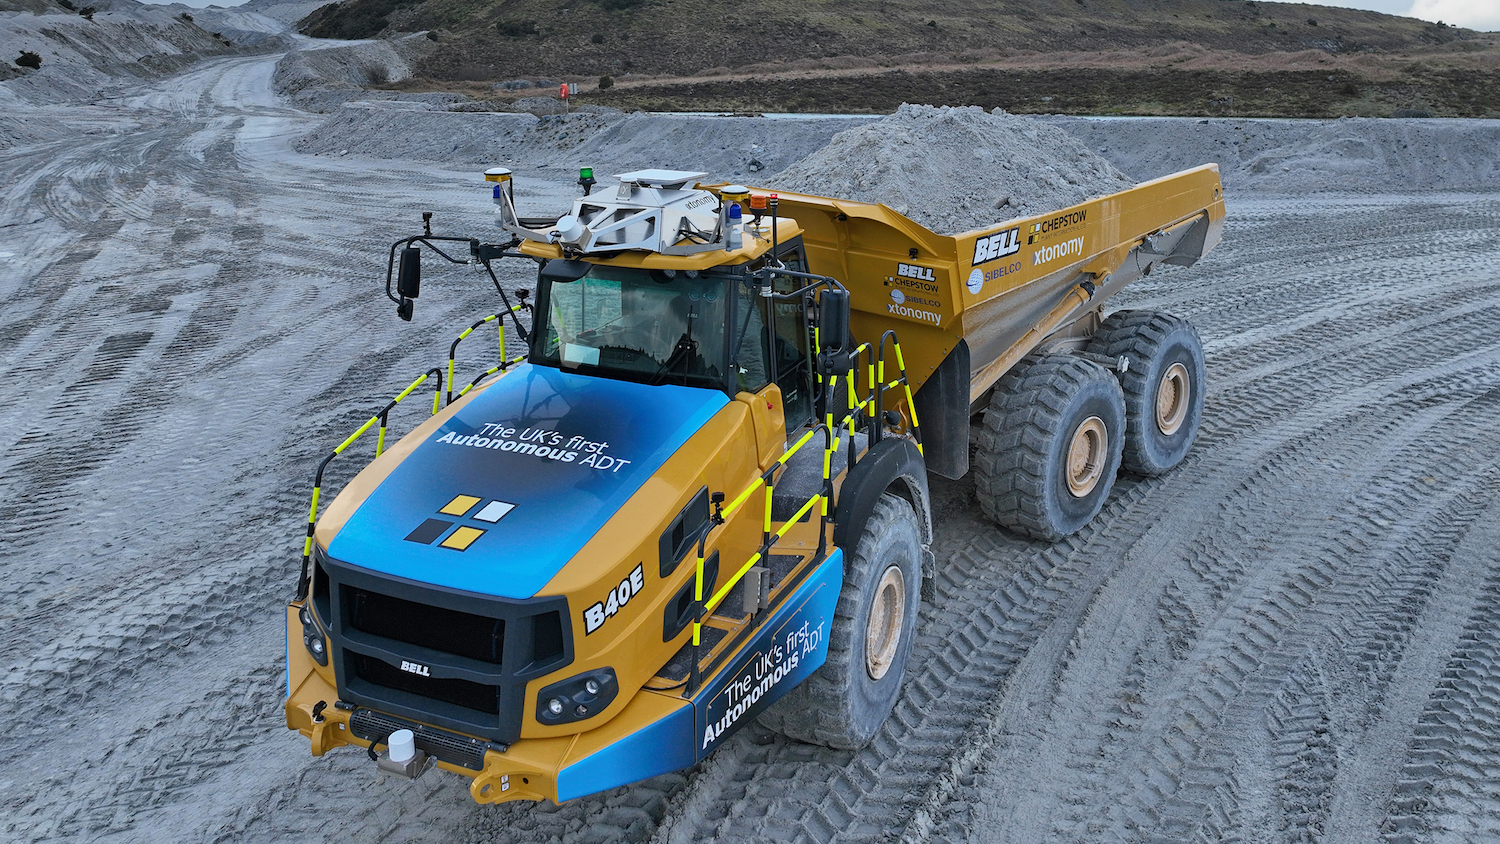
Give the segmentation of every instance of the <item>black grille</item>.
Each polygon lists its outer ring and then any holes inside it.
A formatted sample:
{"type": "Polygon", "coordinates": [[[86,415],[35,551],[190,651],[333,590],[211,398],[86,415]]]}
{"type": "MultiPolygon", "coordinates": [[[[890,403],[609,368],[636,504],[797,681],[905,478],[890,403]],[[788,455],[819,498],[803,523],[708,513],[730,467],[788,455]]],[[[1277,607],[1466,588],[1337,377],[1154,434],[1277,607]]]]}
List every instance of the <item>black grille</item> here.
{"type": "Polygon", "coordinates": [[[448,703],[492,715],[499,713],[499,687],[486,685],[455,678],[436,678],[423,676],[396,668],[377,658],[356,653],[350,653],[356,677],[375,685],[448,703]]]}
{"type": "Polygon", "coordinates": [[[566,651],[561,612],[554,611],[534,616],[532,667],[545,668],[563,658],[566,651]]]}
{"type": "Polygon", "coordinates": [[[348,625],[361,632],[497,665],[502,664],[505,624],[503,620],[419,603],[363,589],[344,586],[348,625]]]}
{"type": "Polygon", "coordinates": [[[454,591],[392,578],[327,557],[319,549],[319,573],[326,575],[333,663],[342,700],[385,713],[511,745],[519,736],[527,681],[564,667],[574,659],[567,601],[559,596],[516,600],[454,591]]]}

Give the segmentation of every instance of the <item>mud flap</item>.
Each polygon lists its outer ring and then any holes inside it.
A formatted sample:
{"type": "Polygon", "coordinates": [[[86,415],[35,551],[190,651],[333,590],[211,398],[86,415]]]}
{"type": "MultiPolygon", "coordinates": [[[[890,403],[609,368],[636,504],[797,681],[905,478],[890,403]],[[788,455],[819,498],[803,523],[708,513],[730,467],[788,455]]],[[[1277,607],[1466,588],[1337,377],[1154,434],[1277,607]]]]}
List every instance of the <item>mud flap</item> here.
{"type": "Polygon", "coordinates": [[[922,435],[922,449],[927,470],[949,479],[961,479],[969,469],[970,409],[969,399],[971,358],[968,343],[960,340],[913,397],[922,435]]]}

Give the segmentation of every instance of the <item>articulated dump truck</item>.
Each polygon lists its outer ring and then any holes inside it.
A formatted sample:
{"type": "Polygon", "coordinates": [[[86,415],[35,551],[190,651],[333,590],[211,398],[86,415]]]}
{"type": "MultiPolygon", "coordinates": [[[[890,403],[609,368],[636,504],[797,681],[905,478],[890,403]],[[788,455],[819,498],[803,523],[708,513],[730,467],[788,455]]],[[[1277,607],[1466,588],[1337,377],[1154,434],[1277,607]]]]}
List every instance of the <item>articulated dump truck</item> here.
{"type": "Polygon", "coordinates": [[[463,332],[440,361],[331,452],[318,468],[296,597],[289,605],[286,721],[320,755],[346,744],[368,754],[381,770],[415,778],[434,765],[468,777],[475,801],[567,800],[694,765],[753,719],[794,739],[849,750],[870,742],[896,703],[934,566],[928,472],[955,479],[973,469],[979,506],[1000,526],[1043,541],[1075,533],[1099,513],[1120,470],[1155,476],[1181,462],[1194,440],[1203,406],[1205,368],[1197,333],[1184,319],[1152,311],[1103,312],[1112,294],[1161,265],[1191,265],[1219,242],[1225,212],[1217,167],[1209,164],[1048,214],[945,237],[881,205],[700,183],[705,174],[660,170],[627,173],[598,190],[588,169],[569,213],[557,219],[519,216],[508,169],[485,174],[503,235],[484,240],[423,232],[391,246],[385,293],[410,320],[424,258],[472,265],[494,283],[501,307],[463,332]],[[319,514],[326,467],[369,432],[376,455],[319,514]],[[460,340],[497,337],[500,356],[463,388],[453,382],[460,340]],[[535,290],[505,290],[492,266],[497,260],[535,262],[535,290]],[[431,415],[387,448],[387,426],[401,401],[410,398],[431,415]]]}

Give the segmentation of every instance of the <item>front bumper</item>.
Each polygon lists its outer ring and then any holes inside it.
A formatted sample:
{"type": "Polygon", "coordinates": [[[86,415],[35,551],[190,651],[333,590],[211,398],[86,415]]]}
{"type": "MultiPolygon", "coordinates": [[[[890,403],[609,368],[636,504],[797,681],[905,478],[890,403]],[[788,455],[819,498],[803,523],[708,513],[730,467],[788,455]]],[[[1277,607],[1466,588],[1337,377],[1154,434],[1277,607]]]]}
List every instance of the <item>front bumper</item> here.
{"type": "Polygon", "coordinates": [[[301,643],[300,603],[288,605],[288,697],[284,706],[287,726],[308,738],[313,756],[320,756],[340,746],[381,748],[390,731],[405,728],[414,730],[417,748],[436,758],[438,767],[472,778],[470,794],[477,803],[491,803],[524,800],[560,802],[598,791],[601,783],[620,784],[691,766],[697,761],[692,752],[694,723],[692,702],[643,689],[613,718],[600,728],[576,735],[520,740],[508,746],[362,707],[339,703],[338,691],[324,677],[301,643]]]}
{"type": "Polygon", "coordinates": [[[594,729],[573,735],[521,739],[507,745],[341,701],[326,668],[321,671],[303,645],[299,602],[288,606],[288,696],[285,707],[287,725],[308,738],[315,757],[339,746],[380,747],[391,729],[413,729],[418,749],[436,757],[438,766],[471,778],[470,795],[479,803],[531,800],[565,801],[692,766],[819,667],[827,657],[828,633],[842,582],[842,553],[835,548],[785,602],[775,609],[689,699],[679,691],[638,690],[618,713],[594,729]]]}

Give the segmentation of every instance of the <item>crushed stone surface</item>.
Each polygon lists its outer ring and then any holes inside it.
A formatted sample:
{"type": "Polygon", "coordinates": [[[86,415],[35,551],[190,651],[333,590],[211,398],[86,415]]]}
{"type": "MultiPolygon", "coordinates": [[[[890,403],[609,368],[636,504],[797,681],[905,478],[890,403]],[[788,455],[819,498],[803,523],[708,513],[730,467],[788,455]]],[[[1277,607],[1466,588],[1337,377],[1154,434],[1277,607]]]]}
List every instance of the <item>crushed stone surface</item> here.
{"type": "Polygon", "coordinates": [[[1480,119],[1409,119],[1351,118],[1332,120],[1201,118],[1104,118],[1044,117],[1040,121],[1062,128],[1105,156],[1136,180],[1152,179],[1205,162],[1218,162],[1227,189],[1265,193],[1424,191],[1428,190],[1487,191],[1500,189],[1500,121],[1480,119]]]}
{"type": "MultiPolygon", "coordinates": [[[[614,172],[645,166],[703,169],[718,177],[795,172],[844,131],[883,121],[624,115],[455,114],[439,99],[362,100],[314,115],[274,82],[280,55],[178,58],[186,70],[110,69],[158,14],[115,0],[94,22],[139,28],[111,48],[81,39],[74,79],[16,74],[0,83],[0,352],[7,390],[0,404],[0,638],[8,655],[0,692],[13,714],[0,745],[10,764],[0,782],[0,841],[846,842],[854,841],[1500,841],[1500,541],[1499,432],[1479,421],[1500,414],[1500,191],[1493,190],[1499,121],[1055,120],[982,115],[1069,132],[1136,180],[1218,160],[1231,193],[1223,244],[1194,268],[1167,268],[1126,288],[1111,306],[1160,309],[1191,319],[1204,341],[1209,380],[1203,428],[1188,460],[1163,478],[1120,477],[1100,517],[1063,543],[1016,539],[978,514],[973,480],[933,480],[934,572],[897,711],[868,748],[840,752],[790,741],[751,723],[701,765],[563,804],[474,805],[465,778],[437,769],[414,781],[378,775],[358,748],[315,757],[283,724],[286,601],[293,589],[313,470],[328,450],[426,367],[445,361],[453,334],[496,307],[488,277],[430,263],[414,323],[400,322],[379,290],[387,247],[433,209],[443,234],[487,236],[494,216],[473,164],[518,163],[517,197],[565,204],[579,163],[614,172]]],[[[927,172],[921,157],[892,156],[880,197],[917,215],[951,206],[959,156],[927,172]],[[924,179],[945,189],[894,199],[889,191],[924,179]]],[[[944,119],[973,150],[993,151],[979,116],[928,109],[890,119],[910,145],[938,148],[920,126],[944,119]]],[[[331,86],[379,47],[303,62],[331,86]]],[[[1034,153],[1070,149],[1021,131],[1033,189],[1057,163],[1034,153]]],[[[423,415],[420,401],[402,404],[392,431],[408,431],[423,415]]],[[[532,266],[499,267],[506,288],[534,283],[532,266]]],[[[492,353],[465,346],[459,364],[482,372],[492,353]]],[[[0,15],[0,40],[37,23],[0,15]]],[[[37,15],[71,33],[77,16],[37,15]]],[[[353,469],[336,463],[329,494],[353,469]]]]}
{"type": "Polygon", "coordinates": [[[882,203],[940,233],[955,233],[980,228],[1005,219],[1036,215],[1131,187],[1134,181],[1067,132],[1031,119],[974,107],[938,107],[904,104],[892,116],[838,133],[826,146],[771,178],[768,185],[793,191],[882,203]]]}
{"type": "Polygon", "coordinates": [[[702,171],[714,179],[754,181],[785,168],[822,147],[851,121],[839,118],[769,119],[590,111],[540,116],[527,113],[434,112],[429,106],[404,103],[376,110],[363,101],[347,103],[295,142],[297,151],[319,155],[352,155],[445,163],[452,166],[510,166],[524,177],[576,177],[576,168],[591,165],[603,176],[648,167],[702,171]]]}

